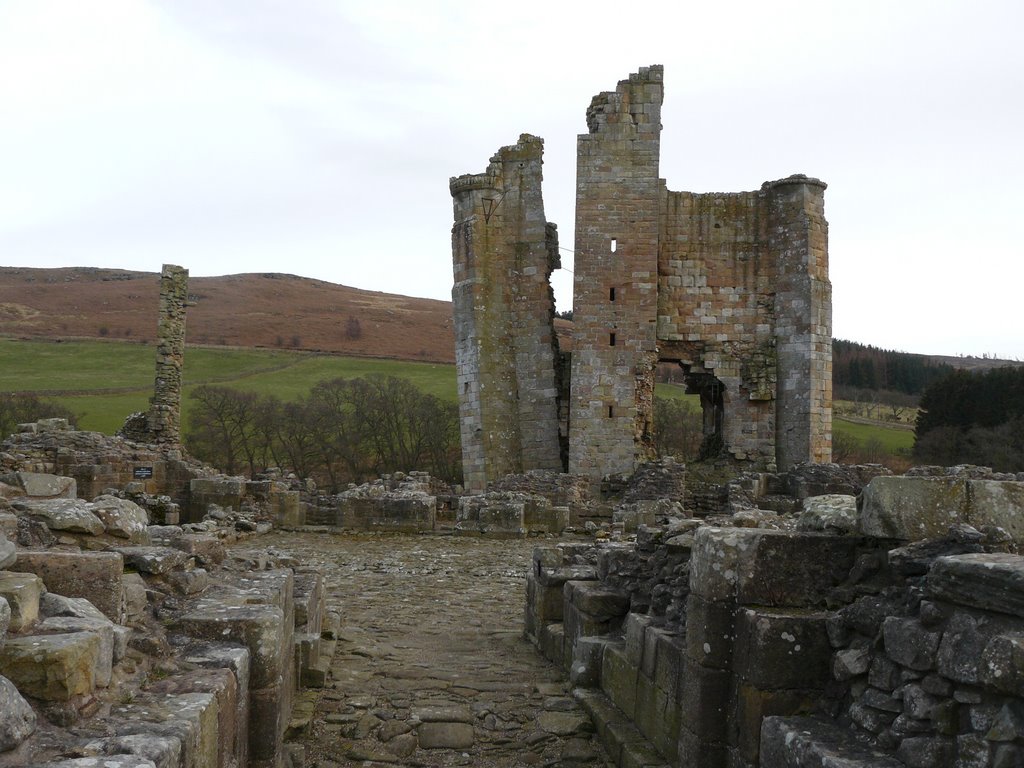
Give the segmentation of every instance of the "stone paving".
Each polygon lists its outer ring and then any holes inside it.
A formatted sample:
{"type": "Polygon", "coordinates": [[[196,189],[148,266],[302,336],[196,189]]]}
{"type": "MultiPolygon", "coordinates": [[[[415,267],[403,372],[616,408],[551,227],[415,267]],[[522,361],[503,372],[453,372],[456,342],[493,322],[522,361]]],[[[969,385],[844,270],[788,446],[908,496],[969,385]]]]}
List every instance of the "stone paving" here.
{"type": "Polygon", "coordinates": [[[329,608],[342,612],[342,624],[326,688],[304,694],[297,704],[292,739],[305,745],[305,768],[331,768],[349,765],[472,766],[516,766],[609,765],[585,713],[575,703],[558,669],[541,657],[521,636],[526,574],[534,546],[547,540],[501,540],[444,536],[384,535],[342,535],[276,532],[234,548],[237,553],[271,549],[294,556],[302,564],[323,566],[327,575],[329,608]]]}

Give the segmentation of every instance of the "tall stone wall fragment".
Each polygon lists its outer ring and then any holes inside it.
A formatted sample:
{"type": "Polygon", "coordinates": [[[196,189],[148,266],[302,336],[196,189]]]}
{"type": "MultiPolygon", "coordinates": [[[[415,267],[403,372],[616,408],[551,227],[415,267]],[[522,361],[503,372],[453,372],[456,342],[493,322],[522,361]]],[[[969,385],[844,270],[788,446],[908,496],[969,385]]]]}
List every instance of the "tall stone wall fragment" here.
{"type": "Polygon", "coordinates": [[[180,442],[180,424],[182,371],[185,346],[186,309],[188,293],[188,270],[177,265],[163,265],[160,282],[160,304],[158,328],[158,341],[154,392],[147,418],[147,426],[154,442],[176,444],[180,442]]]}
{"type": "Polygon", "coordinates": [[[451,179],[455,223],[452,230],[454,262],[453,303],[464,478],[468,489],[482,491],[488,480],[533,469],[563,470],[558,425],[557,345],[553,328],[554,307],[549,275],[558,265],[557,231],[545,218],[541,190],[543,141],[524,133],[517,144],[499,149],[484,173],[465,175],[451,179]]]}
{"type": "Polygon", "coordinates": [[[569,471],[599,480],[604,474],[631,473],[639,462],[653,457],[653,390],[657,351],[656,327],[658,298],[659,165],[663,68],[656,66],[642,69],[617,85],[617,90],[596,95],[587,112],[588,133],[577,137],[577,188],[569,458],[569,471]]]}

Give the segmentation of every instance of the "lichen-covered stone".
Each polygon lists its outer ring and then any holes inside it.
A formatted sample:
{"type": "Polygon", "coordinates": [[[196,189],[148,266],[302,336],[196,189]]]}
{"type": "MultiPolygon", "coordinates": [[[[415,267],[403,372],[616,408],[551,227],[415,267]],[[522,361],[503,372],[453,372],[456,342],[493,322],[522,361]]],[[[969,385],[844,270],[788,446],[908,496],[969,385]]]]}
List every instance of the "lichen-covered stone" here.
{"type": "Polygon", "coordinates": [[[808,531],[819,531],[845,533],[855,533],[858,527],[856,504],[856,497],[851,495],[835,494],[805,498],[803,508],[797,523],[798,530],[808,531]]]}
{"type": "Polygon", "coordinates": [[[1024,482],[967,479],[957,476],[901,476],[897,477],[878,477],[872,480],[864,490],[859,511],[861,531],[867,535],[915,541],[945,536],[952,525],[967,524],[979,529],[983,526],[997,526],[1007,531],[1014,541],[1024,541],[1024,482]]]}
{"type": "Polygon", "coordinates": [[[98,535],[104,532],[103,522],[93,513],[88,502],[78,499],[21,499],[13,501],[13,506],[18,512],[43,523],[51,530],[83,534],[98,535]]]}
{"type": "Polygon", "coordinates": [[[150,542],[147,528],[149,520],[147,512],[133,502],[129,500],[107,495],[101,495],[93,500],[90,505],[91,512],[102,521],[106,533],[112,536],[128,540],[135,544],[146,545],[150,542]]]}
{"type": "Polygon", "coordinates": [[[979,553],[941,557],[935,563],[927,577],[927,589],[930,594],[938,598],[962,605],[994,611],[1024,618],[1024,557],[1002,553],[986,554],[979,553]]]}

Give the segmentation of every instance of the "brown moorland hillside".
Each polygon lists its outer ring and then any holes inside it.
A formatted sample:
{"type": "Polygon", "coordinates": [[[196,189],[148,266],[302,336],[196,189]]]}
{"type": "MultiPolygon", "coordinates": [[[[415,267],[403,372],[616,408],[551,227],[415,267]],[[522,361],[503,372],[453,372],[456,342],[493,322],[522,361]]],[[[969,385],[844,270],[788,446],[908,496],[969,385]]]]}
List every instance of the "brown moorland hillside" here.
{"type": "MultiPolygon", "coordinates": [[[[187,320],[188,344],[313,350],[351,355],[440,362],[454,362],[451,303],[362,290],[314,279],[282,274],[243,274],[217,277],[191,277],[189,283],[190,303],[187,320]]],[[[157,332],[159,276],[155,273],[95,268],[47,269],[0,267],[0,336],[43,339],[98,338],[135,342],[154,342],[157,332]]]]}

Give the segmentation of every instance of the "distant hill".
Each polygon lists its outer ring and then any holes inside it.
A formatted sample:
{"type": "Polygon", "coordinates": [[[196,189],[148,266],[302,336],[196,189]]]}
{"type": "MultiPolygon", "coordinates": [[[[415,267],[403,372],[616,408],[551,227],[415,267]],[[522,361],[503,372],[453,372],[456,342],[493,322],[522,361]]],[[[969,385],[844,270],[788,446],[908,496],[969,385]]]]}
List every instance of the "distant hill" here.
{"type": "MultiPolygon", "coordinates": [[[[314,350],[364,356],[451,363],[455,359],[450,302],[367,291],[318,280],[282,274],[241,274],[219,277],[191,277],[189,282],[190,304],[187,319],[187,341],[191,344],[314,350]]],[[[93,268],[43,269],[0,267],[0,336],[38,339],[100,338],[138,342],[155,340],[158,314],[159,276],[155,273],[93,268]]]]}
{"type": "MultiPolygon", "coordinates": [[[[258,273],[189,279],[191,305],[188,311],[187,338],[189,344],[312,350],[350,355],[449,363],[454,362],[454,341],[450,302],[368,291],[313,279],[278,273],[258,273]]],[[[102,338],[130,342],[154,342],[156,334],[159,276],[155,273],[86,267],[53,269],[0,267],[0,336],[36,339],[102,338]]],[[[915,379],[924,367],[927,380],[949,367],[976,370],[1022,363],[984,358],[928,356],[888,351],[836,339],[834,367],[837,385],[871,387],[870,376],[878,376],[876,388],[919,391],[916,380],[909,386],[898,386],[898,382],[915,379]],[[865,381],[853,385],[851,376],[865,381]],[[869,359],[874,370],[863,367],[869,359]]],[[[564,348],[569,348],[569,322],[559,318],[555,323],[564,348]]]]}

